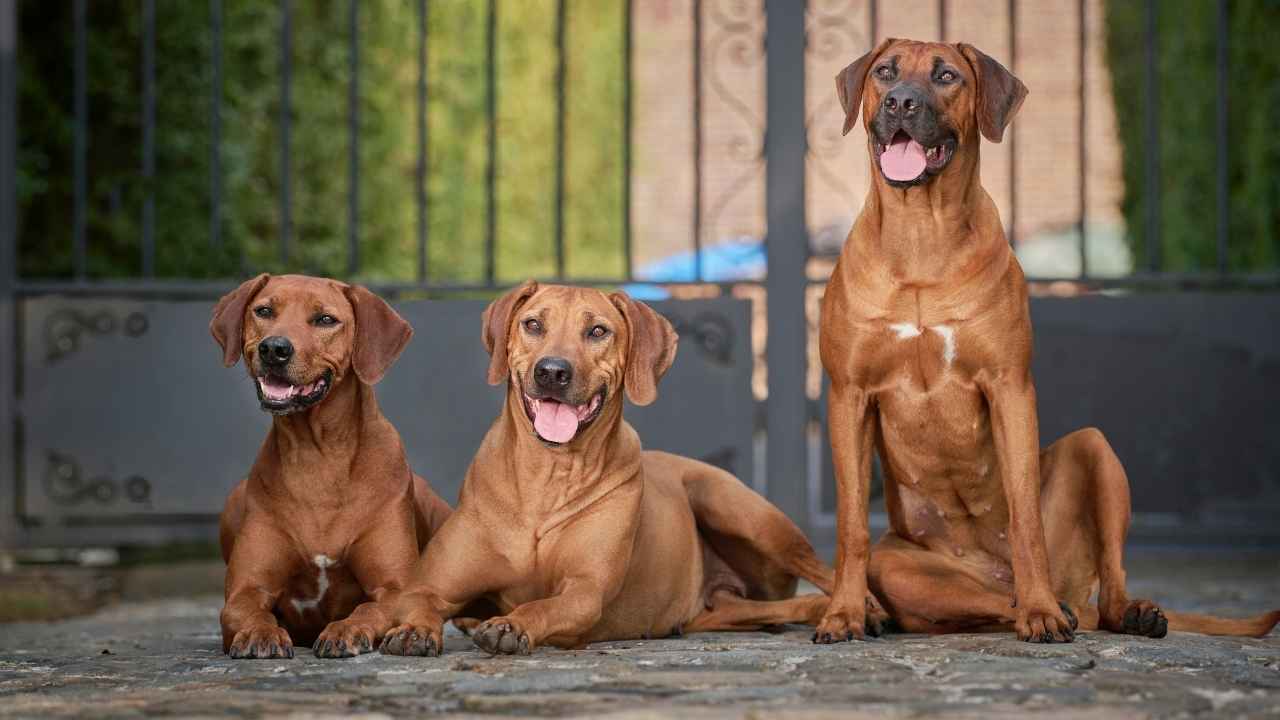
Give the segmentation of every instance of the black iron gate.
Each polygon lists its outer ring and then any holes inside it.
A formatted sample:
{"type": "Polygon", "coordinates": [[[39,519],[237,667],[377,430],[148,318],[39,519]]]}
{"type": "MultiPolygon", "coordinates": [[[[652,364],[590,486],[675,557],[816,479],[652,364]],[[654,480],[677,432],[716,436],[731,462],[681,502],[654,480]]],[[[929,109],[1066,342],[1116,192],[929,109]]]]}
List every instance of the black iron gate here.
{"type": "MultiPolygon", "coordinates": [[[[69,0],[74,20],[74,203],[71,211],[73,272],[66,278],[19,277],[16,173],[20,131],[17,95],[18,0],[0,0],[0,448],[0,547],[151,542],[211,537],[224,492],[244,473],[265,426],[236,371],[221,370],[204,330],[210,303],[235,281],[157,277],[154,205],[142,204],[140,276],[102,279],[89,273],[85,202],[91,170],[85,162],[89,106],[85,86],[88,0],[69,0]],[[191,348],[183,365],[155,370],[145,359],[160,344],[191,348]]],[[[656,406],[628,411],[650,445],[709,459],[731,469],[773,500],[824,546],[832,540],[834,497],[823,425],[823,399],[805,391],[815,319],[812,296],[824,281],[806,218],[806,173],[823,144],[815,138],[839,120],[806,110],[807,86],[829,87],[829,77],[806,78],[806,62],[831,33],[856,40],[843,51],[851,58],[873,45],[889,3],[776,0],[742,3],[688,0],[695,41],[691,66],[694,182],[691,273],[659,284],[702,297],[655,303],[679,326],[683,340],[679,359],[656,406]],[[704,271],[704,117],[707,22],[732,35],[731,51],[760,58],[766,105],[752,172],[763,173],[766,275],[712,282],[704,271]],[[762,358],[752,348],[753,306],[743,294],[762,304],[768,342],[762,358]],[[765,361],[767,395],[752,393],[752,364],[765,361]]],[[[1217,271],[1191,276],[1161,272],[1159,255],[1148,256],[1145,269],[1117,279],[1089,276],[1084,249],[1086,204],[1080,206],[1080,275],[1041,279],[1119,295],[1033,300],[1043,441],[1083,425],[1099,425],[1115,443],[1133,483],[1137,535],[1170,538],[1280,540],[1272,519],[1280,505],[1280,359],[1275,318],[1280,316],[1279,276],[1228,273],[1226,224],[1220,220],[1217,271]]],[[[480,282],[441,282],[429,266],[427,230],[427,0],[417,0],[416,263],[412,280],[369,283],[395,300],[420,334],[379,394],[406,441],[414,466],[450,499],[500,396],[476,377],[446,388],[427,381],[427,371],[441,364],[484,367],[475,337],[481,301],[468,298],[500,291],[495,248],[501,236],[495,216],[498,79],[494,55],[497,0],[485,4],[486,197],[480,282]]],[[[566,273],[565,0],[556,0],[555,11],[557,123],[553,132],[555,212],[550,279],[605,287],[632,284],[633,178],[633,4],[622,0],[624,134],[621,166],[624,272],[610,278],[566,273]]],[[[350,190],[345,268],[353,276],[362,270],[360,222],[359,0],[348,4],[350,190]]],[[[291,254],[290,113],[291,0],[281,0],[279,154],[280,265],[300,268],[291,254]]],[[[140,168],[155,183],[155,0],[142,0],[140,168]]],[[[220,242],[225,205],[219,174],[220,93],[211,92],[210,241],[220,242]]],[[[222,1],[209,0],[213,87],[221,74],[222,1]]],[[[1017,70],[1017,1],[1007,4],[1011,65],[1017,70]]],[[[1084,198],[1084,84],[1081,80],[1080,198],[1084,198]]],[[[1086,0],[1079,0],[1079,64],[1083,75],[1086,0]]],[[[938,36],[946,38],[951,3],[937,3],[938,36]]],[[[1227,213],[1221,167],[1216,188],[1219,213],[1227,213]]],[[[1020,181],[1010,165],[1013,216],[1020,181]]]]}

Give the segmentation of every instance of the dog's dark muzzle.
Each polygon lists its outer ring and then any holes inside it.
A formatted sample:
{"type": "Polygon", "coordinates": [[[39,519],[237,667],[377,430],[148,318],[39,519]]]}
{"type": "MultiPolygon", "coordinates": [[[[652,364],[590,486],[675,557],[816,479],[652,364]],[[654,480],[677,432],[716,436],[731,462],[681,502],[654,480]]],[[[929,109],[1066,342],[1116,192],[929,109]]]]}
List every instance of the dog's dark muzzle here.
{"type": "Polygon", "coordinates": [[[872,124],[876,140],[883,146],[888,146],[899,131],[905,132],[923,145],[932,147],[942,143],[949,137],[949,132],[939,120],[939,114],[927,94],[917,85],[902,83],[889,90],[882,100],[872,124]]]}

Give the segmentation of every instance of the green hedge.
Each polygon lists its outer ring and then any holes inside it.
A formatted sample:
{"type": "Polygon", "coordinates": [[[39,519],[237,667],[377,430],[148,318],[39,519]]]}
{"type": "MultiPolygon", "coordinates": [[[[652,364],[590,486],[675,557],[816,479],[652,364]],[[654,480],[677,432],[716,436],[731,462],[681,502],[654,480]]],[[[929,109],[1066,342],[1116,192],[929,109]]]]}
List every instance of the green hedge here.
{"type": "MultiPolygon", "coordinates": [[[[142,200],[148,189],[155,194],[157,275],[175,277],[229,277],[244,270],[295,271],[345,275],[348,222],[348,2],[317,0],[293,3],[291,172],[293,253],[287,268],[280,262],[279,3],[230,0],[224,3],[222,132],[223,248],[216,252],[209,241],[211,45],[207,2],[157,2],[157,178],[149,189],[141,175],[141,3],[89,2],[89,272],[92,277],[133,276],[141,271],[142,200]]],[[[482,278],[486,210],[485,3],[432,2],[428,21],[429,145],[428,187],[431,278],[462,283],[482,278]]],[[[416,270],[417,3],[378,0],[360,3],[360,215],[363,278],[411,280],[416,270]]],[[[498,273],[504,280],[553,272],[555,75],[554,16],[543,3],[498,3],[498,273]]],[[[566,235],[569,271],[596,276],[622,271],[622,4],[574,0],[570,2],[566,235]]],[[[70,3],[29,0],[20,4],[20,265],[25,277],[65,277],[72,273],[73,122],[73,22],[70,3]]]]}
{"type": "MultiPolygon", "coordinates": [[[[1204,0],[1157,3],[1157,63],[1161,177],[1160,182],[1161,253],[1163,269],[1174,271],[1210,271],[1216,268],[1216,165],[1219,151],[1227,151],[1229,164],[1230,226],[1229,269],[1236,271],[1274,270],[1280,257],[1280,132],[1280,56],[1271,31],[1280,27],[1280,3],[1275,0],[1233,0],[1229,7],[1229,78],[1230,140],[1226,148],[1218,148],[1216,137],[1216,3],[1204,0]]],[[[1125,195],[1123,205],[1136,267],[1145,267],[1148,240],[1145,168],[1145,3],[1128,0],[1112,0],[1106,3],[1106,41],[1116,113],[1124,155],[1125,195]]]]}

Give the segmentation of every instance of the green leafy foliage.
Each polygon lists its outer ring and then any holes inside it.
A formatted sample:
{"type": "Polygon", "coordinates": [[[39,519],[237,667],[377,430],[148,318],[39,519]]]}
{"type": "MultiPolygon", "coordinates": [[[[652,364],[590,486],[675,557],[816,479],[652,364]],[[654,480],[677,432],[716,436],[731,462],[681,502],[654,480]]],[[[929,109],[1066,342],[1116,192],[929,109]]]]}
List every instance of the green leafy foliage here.
{"type": "MultiPolygon", "coordinates": [[[[1157,2],[1157,40],[1156,61],[1160,178],[1159,182],[1160,269],[1172,271],[1213,271],[1216,267],[1216,169],[1219,153],[1226,152],[1229,165],[1229,270],[1254,271],[1275,268],[1280,252],[1280,137],[1274,132],[1280,112],[1280,58],[1266,29],[1280,27],[1280,4],[1272,0],[1234,0],[1229,7],[1229,67],[1227,87],[1229,110],[1229,138],[1225,148],[1217,144],[1216,3],[1207,2],[1157,2]]],[[[1137,265],[1146,264],[1149,240],[1145,170],[1148,147],[1146,131],[1145,3],[1112,0],[1106,4],[1106,40],[1115,106],[1124,155],[1125,196],[1122,204],[1137,265]]]]}
{"type": "MultiPolygon", "coordinates": [[[[282,258],[281,4],[256,0],[225,0],[223,18],[218,243],[211,233],[212,40],[207,2],[156,3],[156,176],[149,186],[142,169],[142,23],[140,3],[89,2],[88,37],[87,265],[90,278],[133,277],[141,274],[142,205],[149,192],[155,200],[156,275],[163,277],[224,278],[259,271],[298,271],[347,277],[349,211],[349,2],[313,0],[292,3],[290,130],[291,227],[288,259],[282,258]]],[[[482,281],[488,212],[487,3],[433,2],[428,4],[426,181],[429,279],[439,282],[482,281]]],[[[411,281],[417,274],[418,4],[399,0],[360,2],[358,279],[411,281]]],[[[500,2],[496,28],[496,266],[499,281],[554,273],[556,72],[554,5],[548,3],[500,2]]],[[[621,272],[623,116],[622,3],[569,2],[564,221],[568,270],[595,277],[621,272]]],[[[74,37],[71,3],[26,0],[20,4],[20,273],[26,277],[67,277],[73,273],[74,37]]]]}

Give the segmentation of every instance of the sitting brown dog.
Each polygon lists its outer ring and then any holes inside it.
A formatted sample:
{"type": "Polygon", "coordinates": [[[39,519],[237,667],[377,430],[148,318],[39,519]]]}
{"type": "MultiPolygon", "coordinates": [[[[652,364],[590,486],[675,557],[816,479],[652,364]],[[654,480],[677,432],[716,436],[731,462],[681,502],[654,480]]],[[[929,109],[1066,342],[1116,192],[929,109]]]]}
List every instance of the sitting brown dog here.
{"type": "Polygon", "coordinates": [[[799,576],[828,591],[832,571],[818,560],[806,538],[786,516],[727,472],[688,458],[642,449],[638,435],[622,417],[623,395],[642,406],[655,400],[658,382],[675,359],[677,336],[666,319],[622,293],[527,283],[490,304],[483,317],[483,341],[491,355],[488,382],[507,385],[505,407],[485,437],[464,481],[459,505],[425,553],[395,612],[399,624],[382,642],[383,653],[436,656],[442,649],[442,624],[475,598],[491,600],[501,615],[478,624],[467,622],[475,644],[491,653],[526,654],[543,644],[569,648],[597,641],[666,636],[682,632],[753,629],[778,623],[816,623],[829,599],[821,594],[793,597],[799,576]]]}
{"type": "Polygon", "coordinates": [[[867,583],[904,630],[930,633],[1011,627],[1023,641],[1070,641],[1077,626],[1161,638],[1169,628],[1214,634],[1264,635],[1280,620],[1280,611],[1243,621],[1162,612],[1152,602],[1128,598],[1122,557],[1130,516],[1129,486],[1124,469],[1102,434],[1094,428],[1077,431],[1040,450],[1031,362],[1031,330],[1026,282],[1004,235],[996,207],[979,182],[979,135],[997,143],[1027,94],[1024,85],[999,63],[968,44],[928,43],[889,39],[842,71],[836,81],[848,133],[861,112],[871,158],[872,187],[831,278],[823,300],[820,343],[823,364],[831,379],[829,422],[838,493],[837,585],[815,639],[824,643],[862,636],[867,583]],[[890,531],[869,549],[867,499],[873,446],[884,464],[890,531]],[[1099,591],[1097,608],[1088,606],[1094,590],[1099,591]]]}
{"type": "Polygon", "coordinates": [[[383,601],[402,587],[421,551],[451,510],[408,465],[398,433],[380,411],[372,385],[380,380],[410,339],[413,330],[389,305],[363,287],[303,276],[263,276],[245,282],[216,305],[210,327],[229,368],[243,355],[263,409],[275,417],[248,477],[233,489],[221,517],[220,540],[227,571],[221,624],[224,651],[234,658],[293,657],[293,643],[313,643],[317,657],[346,657],[372,650],[392,623],[383,601]]]}

